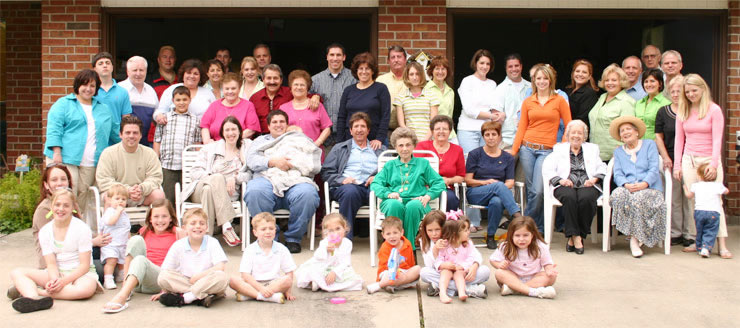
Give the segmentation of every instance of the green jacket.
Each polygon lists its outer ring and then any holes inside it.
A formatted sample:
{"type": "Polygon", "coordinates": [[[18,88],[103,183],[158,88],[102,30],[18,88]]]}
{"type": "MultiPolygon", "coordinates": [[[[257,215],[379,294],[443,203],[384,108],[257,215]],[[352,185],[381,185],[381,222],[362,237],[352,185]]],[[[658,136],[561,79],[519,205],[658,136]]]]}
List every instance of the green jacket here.
{"type": "Polygon", "coordinates": [[[590,142],[599,145],[600,151],[600,158],[604,161],[611,160],[614,150],[623,143],[613,139],[609,133],[609,127],[612,121],[618,117],[623,116],[635,116],[634,99],[623,90],[610,100],[611,101],[604,103],[608,93],[603,93],[589,113],[590,129],[590,142]]]}
{"type": "Polygon", "coordinates": [[[673,103],[661,93],[658,93],[653,99],[653,100],[648,103],[649,96],[644,97],[637,102],[635,106],[635,116],[641,119],[646,125],[646,132],[642,139],[648,139],[655,140],[655,131],[654,133],[656,116],[660,108],[673,103]]]}
{"type": "Polygon", "coordinates": [[[375,177],[370,187],[375,192],[376,196],[383,200],[387,199],[389,194],[394,192],[398,192],[402,199],[408,199],[428,195],[433,199],[439,197],[446,187],[443,178],[434,170],[426,159],[420,158],[412,157],[408,164],[401,163],[400,158],[393,159],[385,164],[383,168],[375,177]],[[402,180],[401,172],[405,173],[402,180]],[[408,178],[405,176],[408,172],[408,178]]]}

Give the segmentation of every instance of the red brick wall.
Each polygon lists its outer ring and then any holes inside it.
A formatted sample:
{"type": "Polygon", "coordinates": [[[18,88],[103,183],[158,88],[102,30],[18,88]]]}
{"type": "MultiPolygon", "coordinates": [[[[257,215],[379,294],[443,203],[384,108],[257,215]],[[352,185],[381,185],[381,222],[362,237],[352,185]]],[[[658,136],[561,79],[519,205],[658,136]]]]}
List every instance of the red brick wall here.
{"type": "Polygon", "coordinates": [[[428,55],[445,55],[446,49],[446,0],[380,0],[378,12],[378,59],[380,74],[389,71],[387,61],[388,47],[395,44],[401,45],[410,54],[423,49],[428,55]]]}
{"type": "Polygon", "coordinates": [[[76,74],[82,69],[91,67],[90,61],[95,54],[100,51],[100,41],[101,29],[100,0],[43,0],[41,11],[41,68],[43,80],[42,89],[42,122],[45,131],[47,113],[52,104],[59,98],[73,92],[73,80],[76,74]]]}
{"type": "Polygon", "coordinates": [[[7,159],[13,170],[16,157],[21,154],[37,157],[41,157],[41,81],[41,7],[39,2],[0,2],[0,12],[6,23],[6,71],[4,72],[6,79],[5,89],[6,93],[7,149],[7,159]]]}
{"type": "Polygon", "coordinates": [[[735,150],[735,133],[740,130],[740,1],[736,0],[730,0],[729,5],[728,49],[727,78],[727,121],[728,130],[727,143],[728,152],[727,156],[727,169],[726,167],[728,187],[731,193],[727,198],[728,202],[727,207],[729,215],[737,216],[740,215],[740,172],[735,159],[739,152],[735,150]]]}

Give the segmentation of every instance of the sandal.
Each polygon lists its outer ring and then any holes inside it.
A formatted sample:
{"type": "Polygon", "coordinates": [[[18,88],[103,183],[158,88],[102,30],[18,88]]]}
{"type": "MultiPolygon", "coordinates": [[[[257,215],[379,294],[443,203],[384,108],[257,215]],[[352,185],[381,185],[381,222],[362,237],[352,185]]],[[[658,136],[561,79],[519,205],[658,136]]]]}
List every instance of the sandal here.
{"type": "Polygon", "coordinates": [[[696,244],[693,244],[687,247],[684,247],[682,250],[682,252],[686,252],[688,253],[693,252],[697,252],[696,244]]]}
{"type": "Polygon", "coordinates": [[[129,304],[127,303],[121,304],[113,302],[108,302],[102,310],[102,312],[111,314],[120,312],[128,308],[129,304]],[[115,308],[107,308],[109,307],[117,307],[115,308]]]}
{"type": "Polygon", "coordinates": [[[471,226],[469,229],[471,233],[475,233],[483,230],[483,228],[478,226],[471,226]]]}
{"type": "Polygon", "coordinates": [[[731,259],[733,258],[733,254],[728,250],[726,249],[724,250],[720,250],[719,253],[721,258],[724,259],[731,259]]]}

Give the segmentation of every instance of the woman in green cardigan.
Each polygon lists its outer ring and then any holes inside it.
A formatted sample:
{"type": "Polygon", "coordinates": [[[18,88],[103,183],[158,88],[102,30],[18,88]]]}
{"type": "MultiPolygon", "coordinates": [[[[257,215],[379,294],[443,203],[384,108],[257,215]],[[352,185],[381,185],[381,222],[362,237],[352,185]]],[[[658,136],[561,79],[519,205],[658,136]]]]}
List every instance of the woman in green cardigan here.
{"type": "Polygon", "coordinates": [[[659,110],[663,107],[671,104],[671,101],[664,96],[662,92],[664,88],[663,73],[660,69],[652,68],[642,73],[642,79],[643,89],[649,94],[637,102],[635,106],[635,116],[641,119],[646,125],[646,132],[642,139],[648,139],[655,140],[655,126],[656,116],[659,110]]]}
{"type": "Polygon", "coordinates": [[[386,217],[393,216],[403,220],[405,237],[411,241],[415,240],[423,216],[430,211],[429,201],[438,197],[446,188],[443,178],[434,170],[426,159],[413,157],[412,153],[417,143],[417,137],[413,131],[407,128],[397,128],[391,135],[391,145],[397,150],[399,157],[386,163],[383,168],[375,177],[371,185],[372,191],[381,199],[380,210],[386,217]]]}
{"type": "Polygon", "coordinates": [[[609,133],[609,128],[612,121],[617,118],[623,116],[634,116],[635,110],[635,103],[633,98],[627,94],[625,90],[629,85],[629,81],[625,72],[616,64],[611,64],[603,71],[601,80],[599,81],[598,86],[606,90],[599,98],[594,106],[589,113],[590,129],[590,142],[598,145],[600,150],[600,157],[602,161],[607,162],[612,158],[614,150],[622,144],[621,142],[613,139],[609,133]]]}

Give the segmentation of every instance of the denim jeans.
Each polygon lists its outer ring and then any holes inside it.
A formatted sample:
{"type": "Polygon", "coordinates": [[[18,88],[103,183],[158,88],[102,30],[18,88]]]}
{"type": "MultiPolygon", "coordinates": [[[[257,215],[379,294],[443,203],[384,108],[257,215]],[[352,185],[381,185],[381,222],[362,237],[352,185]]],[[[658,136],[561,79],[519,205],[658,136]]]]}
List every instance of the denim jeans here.
{"type": "MultiPolygon", "coordinates": [[[[285,242],[291,242],[300,243],[303,236],[306,232],[308,227],[307,225],[312,216],[314,215],[319,204],[319,197],[318,192],[314,186],[308,183],[300,183],[291,187],[284,193],[284,197],[279,197],[273,193],[273,187],[269,180],[263,177],[258,177],[250,181],[247,185],[247,190],[244,199],[247,204],[250,215],[254,216],[259,213],[266,212],[271,213],[279,209],[288,209],[290,213],[288,226],[288,230],[284,232],[285,242]]],[[[275,237],[277,239],[279,232],[278,230],[275,237]]]]}
{"type": "Polygon", "coordinates": [[[515,201],[512,192],[508,189],[504,183],[499,181],[495,183],[471,188],[467,188],[467,198],[470,203],[476,205],[487,206],[488,212],[488,229],[487,227],[488,236],[494,236],[499,225],[504,207],[512,215],[517,212],[521,211],[518,205],[515,201]]]}
{"type": "Polygon", "coordinates": [[[479,130],[475,131],[459,130],[457,133],[459,144],[463,149],[463,152],[466,154],[472,151],[477,148],[484,146],[485,142],[479,130]]]}
{"type": "Polygon", "coordinates": [[[526,179],[527,204],[524,215],[532,217],[536,223],[540,232],[544,232],[544,223],[543,200],[544,188],[542,176],[542,165],[546,156],[550,154],[553,150],[535,150],[525,146],[521,146],[519,152],[519,162],[524,171],[526,179]]]}
{"type": "Polygon", "coordinates": [[[718,234],[720,214],[716,211],[694,210],[694,217],[696,228],[696,250],[707,249],[711,252],[718,234]]]}
{"type": "MultiPolygon", "coordinates": [[[[349,225],[349,232],[346,237],[351,240],[354,235],[355,217],[359,209],[363,206],[368,205],[369,201],[369,188],[364,185],[349,184],[345,184],[331,189],[332,198],[336,200],[339,204],[339,213],[343,215],[349,225]]],[[[366,219],[362,222],[368,222],[366,219]]]]}

